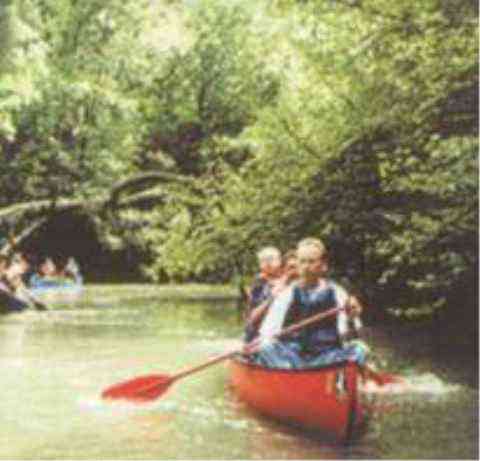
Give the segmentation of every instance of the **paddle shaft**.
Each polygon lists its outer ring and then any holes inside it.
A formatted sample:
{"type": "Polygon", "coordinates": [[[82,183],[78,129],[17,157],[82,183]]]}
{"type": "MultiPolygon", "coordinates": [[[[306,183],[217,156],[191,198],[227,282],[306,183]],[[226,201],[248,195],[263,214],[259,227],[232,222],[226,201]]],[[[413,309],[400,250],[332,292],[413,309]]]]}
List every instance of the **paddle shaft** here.
{"type": "MultiPolygon", "coordinates": [[[[252,354],[256,352],[261,348],[262,342],[262,338],[257,338],[245,346],[212,358],[205,362],[196,366],[183,370],[169,377],[172,382],[207,368],[241,353],[252,354]]],[[[333,308],[318,314],[285,328],[271,338],[275,340],[289,335],[326,318],[335,315],[344,309],[342,306],[337,308],[333,308]]]]}
{"type": "Polygon", "coordinates": [[[23,294],[34,307],[35,309],[40,310],[48,310],[47,306],[36,298],[26,287],[22,287],[22,292],[23,294]]]}
{"type": "MultiPolygon", "coordinates": [[[[32,304],[34,308],[38,310],[48,310],[47,306],[43,303],[37,300],[35,296],[31,294],[28,288],[27,289],[23,283],[20,285],[20,289],[24,297],[29,304],[30,302],[30,308],[32,304]]],[[[2,280],[6,286],[9,290],[11,295],[15,297],[15,293],[17,289],[14,283],[7,278],[3,276],[2,280]]]]}
{"type": "Polygon", "coordinates": [[[241,353],[242,349],[236,349],[236,350],[228,352],[218,356],[214,357],[203,363],[193,367],[188,368],[179,372],[178,372],[170,377],[172,382],[187,376],[195,373],[223,361],[228,359],[240,353],[241,353]]]}

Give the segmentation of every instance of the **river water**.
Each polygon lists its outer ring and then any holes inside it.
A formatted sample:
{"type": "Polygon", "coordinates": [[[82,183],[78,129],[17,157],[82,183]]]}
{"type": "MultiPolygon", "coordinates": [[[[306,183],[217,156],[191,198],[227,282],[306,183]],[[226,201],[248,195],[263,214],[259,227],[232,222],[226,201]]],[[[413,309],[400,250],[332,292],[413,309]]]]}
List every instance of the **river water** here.
{"type": "Polygon", "coordinates": [[[174,384],[164,397],[145,405],[101,401],[101,390],[112,384],[138,375],[174,371],[235,347],[242,328],[232,300],[193,300],[190,292],[188,301],[151,287],[109,287],[93,286],[75,303],[59,303],[58,308],[48,312],[30,312],[0,316],[0,368],[2,396],[0,415],[0,459],[366,459],[478,459],[478,389],[460,374],[451,373],[424,358],[416,362],[397,351],[388,341],[372,339],[377,354],[384,365],[403,372],[410,386],[385,393],[370,394],[374,413],[366,432],[350,447],[342,447],[259,416],[237,400],[228,384],[228,368],[218,365],[174,384]]]}

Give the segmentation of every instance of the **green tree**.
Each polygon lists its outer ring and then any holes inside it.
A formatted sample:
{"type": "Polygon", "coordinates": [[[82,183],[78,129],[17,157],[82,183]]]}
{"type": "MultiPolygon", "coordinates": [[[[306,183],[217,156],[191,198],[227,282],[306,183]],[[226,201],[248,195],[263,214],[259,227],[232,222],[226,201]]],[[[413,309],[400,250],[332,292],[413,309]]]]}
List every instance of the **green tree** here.
{"type": "Polygon", "coordinates": [[[383,0],[371,0],[360,3],[312,1],[288,7],[286,15],[289,26],[287,54],[294,51],[289,66],[297,71],[293,74],[286,69],[277,103],[260,111],[255,124],[245,128],[235,143],[246,148],[254,146],[254,154],[238,169],[231,169],[219,187],[218,200],[205,206],[203,226],[186,217],[178,220],[176,229],[182,236],[171,255],[179,261],[187,261],[190,255],[202,255],[189,260],[191,265],[223,273],[254,246],[275,243],[286,249],[304,235],[322,236],[331,248],[338,275],[348,277],[367,291],[373,301],[401,308],[422,304],[431,310],[443,304],[447,296],[476,266],[477,199],[476,166],[477,109],[474,103],[477,83],[477,42],[471,39],[477,28],[476,12],[471,4],[459,1],[453,11],[437,0],[418,3],[408,0],[397,2],[393,6],[383,0]]]}
{"type": "MultiPolygon", "coordinates": [[[[253,155],[252,148],[235,142],[247,128],[255,124],[263,108],[274,105],[279,90],[278,70],[271,62],[272,47],[268,39],[272,32],[262,31],[254,21],[254,11],[240,2],[234,3],[211,1],[201,3],[185,16],[184,30],[188,43],[184,48],[174,47],[165,55],[151,86],[146,86],[143,95],[143,111],[147,120],[144,147],[138,165],[144,170],[158,169],[184,175],[195,180],[196,187],[189,190],[175,184],[170,187],[171,200],[149,211],[145,219],[149,222],[140,238],[152,254],[154,263],[145,269],[151,276],[156,277],[166,274],[171,277],[186,277],[206,275],[212,258],[218,256],[220,248],[193,250],[190,242],[201,229],[210,226],[205,210],[216,203],[225,177],[231,171],[237,171],[253,155]]],[[[231,273],[230,269],[216,278],[226,280],[231,273]]]]}
{"type": "Polygon", "coordinates": [[[138,171],[134,163],[141,139],[141,115],[139,111],[134,86],[142,81],[154,56],[138,35],[147,27],[149,10],[146,2],[89,1],[79,2],[68,0],[55,1],[23,0],[15,5],[12,19],[15,23],[12,38],[9,69],[0,78],[0,91],[3,97],[0,103],[0,143],[2,186],[0,217],[17,222],[19,218],[57,209],[59,204],[69,207],[75,200],[87,202],[103,197],[107,201],[109,190],[116,182],[138,171]],[[18,203],[26,206],[13,206],[18,203]]]}
{"type": "Polygon", "coordinates": [[[11,13],[10,11],[11,5],[9,1],[4,1],[0,6],[0,72],[4,67],[6,58],[8,50],[10,47],[11,32],[10,27],[10,19],[11,13]]]}

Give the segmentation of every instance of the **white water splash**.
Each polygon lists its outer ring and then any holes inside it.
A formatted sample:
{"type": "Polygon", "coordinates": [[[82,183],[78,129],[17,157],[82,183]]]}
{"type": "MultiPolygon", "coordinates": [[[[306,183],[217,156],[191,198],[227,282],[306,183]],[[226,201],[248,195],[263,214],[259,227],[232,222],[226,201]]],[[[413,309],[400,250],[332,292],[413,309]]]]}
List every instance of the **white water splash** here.
{"type": "Polygon", "coordinates": [[[223,422],[225,426],[230,428],[239,430],[243,430],[247,429],[250,425],[248,420],[240,419],[241,420],[229,419],[224,419],[223,422]]]}
{"type": "Polygon", "coordinates": [[[371,381],[369,381],[361,387],[361,391],[368,394],[424,394],[434,396],[438,396],[459,391],[461,387],[460,385],[446,383],[433,373],[425,373],[406,377],[402,377],[399,381],[380,386],[371,381]]]}

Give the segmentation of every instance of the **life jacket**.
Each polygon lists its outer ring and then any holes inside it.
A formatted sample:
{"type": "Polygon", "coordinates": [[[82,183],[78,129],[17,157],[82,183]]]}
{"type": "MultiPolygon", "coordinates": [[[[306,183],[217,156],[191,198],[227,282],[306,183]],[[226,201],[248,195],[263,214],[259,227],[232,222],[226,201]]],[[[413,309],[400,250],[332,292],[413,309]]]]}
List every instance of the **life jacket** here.
{"type": "Polygon", "coordinates": [[[269,280],[262,274],[259,274],[255,279],[250,289],[250,295],[249,308],[252,309],[258,306],[268,299],[272,297],[271,285],[269,280]]]}
{"type": "MultiPolygon", "coordinates": [[[[321,288],[306,289],[299,286],[295,285],[293,289],[293,300],[285,321],[284,327],[301,321],[312,316],[336,307],[338,307],[338,303],[335,285],[327,281],[325,286],[321,288]]],[[[305,328],[301,330],[291,337],[301,345],[302,352],[306,353],[313,352],[319,348],[325,347],[338,346],[340,345],[339,335],[337,329],[337,316],[332,316],[324,319],[320,322],[305,328]]]]}

